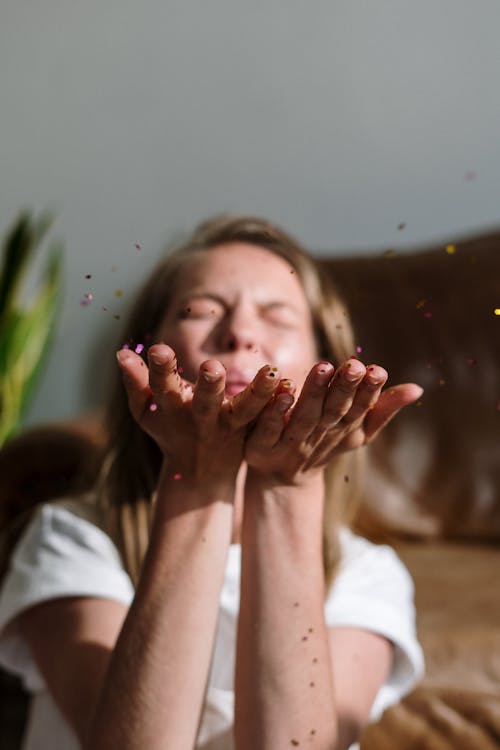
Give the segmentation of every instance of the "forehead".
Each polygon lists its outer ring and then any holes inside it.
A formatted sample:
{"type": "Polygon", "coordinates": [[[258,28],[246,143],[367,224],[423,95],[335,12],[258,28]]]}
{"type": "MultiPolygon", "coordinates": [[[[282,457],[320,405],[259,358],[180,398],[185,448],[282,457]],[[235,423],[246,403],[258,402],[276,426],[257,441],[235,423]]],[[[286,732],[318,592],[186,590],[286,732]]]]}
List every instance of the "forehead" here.
{"type": "Polygon", "coordinates": [[[300,280],[292,265],[288,261],[263,247],[243,242],[235,242],[214,247],[206,251],[202,251],[188,262],[180,272],[176,285],[176,295],[184,295],[194,291],[205,290],[227,295],[245,292],[257,297],[282,299],[301,303],[308,306],[300,280]]]}

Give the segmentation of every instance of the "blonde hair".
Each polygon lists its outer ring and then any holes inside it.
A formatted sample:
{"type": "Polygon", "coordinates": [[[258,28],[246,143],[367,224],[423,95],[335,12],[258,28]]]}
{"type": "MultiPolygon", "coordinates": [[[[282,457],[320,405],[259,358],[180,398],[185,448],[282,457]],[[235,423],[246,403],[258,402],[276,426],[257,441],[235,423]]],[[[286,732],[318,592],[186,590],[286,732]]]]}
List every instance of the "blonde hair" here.
{"type": "MultiPolygon", "coordinates": [[[[315,261],[296,240],[280,228],[258,217],[223,215],[202,222],[185,241],[171,250],[153,271],[140,292],[125,327],[121,342],[127,341],[130,346],[145,343],[144,356],[163,318],[180,272],[193,257],[214,247],[235,242],[243,242],[259,246],[287,260],[298,275],[310,308],[319,357],[330,361],[336,366],[354,353],[354,336],[348,313],[341,297],[329,279],[320,273],[315,261]]],[[[109,440],[106,460],[103,466],[98,491],[99,506],[103,515],[103,523],[120,550],[124,564],[133,581],[137,582],[149,538],[155,491],[162,459],[158,446],[137,424],[130,414],[120,373],[116,370],[107,417],[109,440]]],[[[326,492],[323,541],[324,570],[327,588],[333,579],[339,560],[338,526],[351,523],[359,496],[363,456],[359,449],[335,458],[325,472],[326,492]]]]}

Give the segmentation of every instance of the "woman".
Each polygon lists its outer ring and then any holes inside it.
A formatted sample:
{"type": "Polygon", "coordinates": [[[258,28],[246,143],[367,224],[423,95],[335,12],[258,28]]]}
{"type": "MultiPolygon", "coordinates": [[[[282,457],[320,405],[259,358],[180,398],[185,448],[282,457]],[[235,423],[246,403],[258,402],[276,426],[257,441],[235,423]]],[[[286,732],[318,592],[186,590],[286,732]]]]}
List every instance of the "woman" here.
{"type": "Polygon", "coordinates": [[[305,746],[331,750],[350,747],[370,717],[411,688],[422,671],[421,651],[415,639],[411,580],[392,551],[357,538],[346,527],[360,475],[360,447],[371,441],[399,409],[420,397],[422,388],[406,383],[382,392],[388,373],[378,365],[365,366],[353,356],[353,337],[343,303],[318,275],[313,262],[289,235],[259,218],[219,217],[200,225],[189,240],[155,269],[132,313],[118,358],[121,375],[109,410],[110,444],[99,486],[91,499],[44,505],[26,530],[13,555],[0,600],[3,662],[32,678],[31,688],[45,691],[46,700],[32,720],[25,749],[39,748],[43,731],[52,748],[83,748],[268,749],[305,746]]]}

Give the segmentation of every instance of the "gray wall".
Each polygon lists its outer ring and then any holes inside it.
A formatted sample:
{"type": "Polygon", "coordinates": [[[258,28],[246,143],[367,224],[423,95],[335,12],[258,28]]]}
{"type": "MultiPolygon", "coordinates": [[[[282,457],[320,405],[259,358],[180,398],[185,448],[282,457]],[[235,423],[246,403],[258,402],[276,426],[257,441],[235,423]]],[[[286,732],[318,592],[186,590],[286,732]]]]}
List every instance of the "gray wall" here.
{"type": "Polygon", "coordinates": [[[59,217],[54,230],[67,244],[64,308],[54,346],[26,423],[69,417],[98,403],[120,323],[112,316],[122,314],[141,277],[171,238],[216,211],[256,212],[277,220],[317,252],[380,251],[385,247],[406,248],[435,239],[445,242],[462,233],[483,229],[499,223],[500,134],[500,4],[492,0],[376,0],[292,0],[248,1],[90,0],[83,2],[0,0],[0,173],[0,231],[4,231],[23,206],[54,209],[59,217]],[[86,291],[95,297],[85,309],[79,303],[86,291]]]}

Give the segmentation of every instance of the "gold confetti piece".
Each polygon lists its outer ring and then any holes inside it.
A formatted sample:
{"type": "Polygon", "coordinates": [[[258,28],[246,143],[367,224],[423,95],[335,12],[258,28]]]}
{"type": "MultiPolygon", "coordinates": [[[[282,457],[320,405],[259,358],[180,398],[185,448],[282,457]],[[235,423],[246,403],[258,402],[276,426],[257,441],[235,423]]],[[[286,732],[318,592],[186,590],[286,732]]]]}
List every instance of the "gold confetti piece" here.
{"type": "Polygon", "coordinates": [[[420,407],[423,405],[422,401],[417,401],[419,402],[416,402],[415,406],[420,407]]]}
{"type": "Polygon", "coordinates": [[[420,299],[416,306],[417,309],[420,309],[426,304],[427,300],[428,299],[420,299]]]}
{"type": "Polygon", "coordinates": [[[448,244],[445,249],[448,254],[450,254],[450,255],[455,253],[457,248],[456,247],[456,246],[452,244],[448,244]]]}
{"type": "Polygon", "coordinates": [[[115,296],[119,298],[123,296],[123,292],[124,293],[122,289],[116,289],[115,292],[115,296]]]}
{"type": "Polygon", "coordinates": [[[497,316],[500,316],[500,308],[495,308],[494,310],[494,314],[497,316]]]}
{"type": "Polygon", "coordinates": [[[438,382],[439,385],[441,386],[445,384],[445,380],[444,379],[440,379],[438,382]]]}

